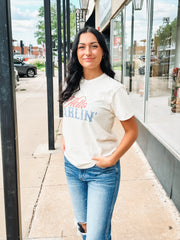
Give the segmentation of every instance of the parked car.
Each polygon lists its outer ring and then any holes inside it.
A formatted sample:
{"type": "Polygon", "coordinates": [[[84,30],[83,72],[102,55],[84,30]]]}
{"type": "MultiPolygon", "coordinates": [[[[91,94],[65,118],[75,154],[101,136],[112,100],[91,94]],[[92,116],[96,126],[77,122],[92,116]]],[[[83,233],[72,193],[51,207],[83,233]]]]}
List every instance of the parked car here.
{"type": "MultiPolygon", "coordinates": [[[[145,65],[143,65],[139,67],[138,70],[139,75],[145,75],[145,65]]],[[[152,64],[150,64],[150,77],[152,77],[152,64]]]]}
{"type": "Polygon", "coordinates": [[[15,54],[14,53],[13,58],[16,59],[23,61],[25,57],[24,56],[23,54],[15,54]]]}
{"type": "Polygon", "coordinates": [[[27,77],[35,77],[33,76],[37,75],[37,67],[31,64],[28,64],[19,59],[15,59],[14,57],[14,65],[18,72],[18,75],[21,77],[25,75],[27,75],[27,77]]]}
{"type": "MultiPolygon", "coordinates": [[[[159,61],[159,58],[155,55],[151,55],[150,58],[150,62],[155,62],[159,61]]],[[[139,57],[139,61],[140,60],[144,62],[145,62],[145,55],[143,55],[139,57]]]]}
{"type": "MultiPolygon", "coordinates": [[[[152,77],[152,71],[153,65],[157,64],[155,65],[159,64],[159,58],[157,56],[153,55],[151,55],[150,58],[150,77],[152,77]]],[[[145,75],[145,56],[143,55],[144,56],[140,56],[139,58],[142,62],[143,63],[139,66],[138,71],[139,75],[145,75]]]]}

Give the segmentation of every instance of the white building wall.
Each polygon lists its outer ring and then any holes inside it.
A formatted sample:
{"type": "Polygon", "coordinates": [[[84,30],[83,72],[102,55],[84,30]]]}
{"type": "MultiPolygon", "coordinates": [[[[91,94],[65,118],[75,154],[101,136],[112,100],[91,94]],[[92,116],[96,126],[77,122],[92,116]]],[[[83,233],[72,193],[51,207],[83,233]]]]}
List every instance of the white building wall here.
{"type": "Polygon", "coordinates": [[[99,4],[99,0],[94,1],[95,3],[95,25],[96,29],[100,29],[100,31],[102,31],[106,28],[109,23],[111,18],[115,15],[122,6],[124,4],[128,1],[126,0],[118,0],[120,1],[115,0],[111,0],[111,15],[108,21],[100,28],[100,13],[99,4]]]}

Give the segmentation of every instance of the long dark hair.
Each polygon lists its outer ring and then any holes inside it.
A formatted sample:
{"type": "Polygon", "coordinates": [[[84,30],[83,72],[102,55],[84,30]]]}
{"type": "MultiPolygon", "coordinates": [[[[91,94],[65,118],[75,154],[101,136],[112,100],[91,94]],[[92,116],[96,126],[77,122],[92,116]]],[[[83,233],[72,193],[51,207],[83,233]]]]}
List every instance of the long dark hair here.
{"type": "Polygon", "coordinates": [[[87,26],[80,30],[75,39],[72,48],[72,53],[70,61],[68,65],[68,75],[66,79],[65,78],[66,83],[66,87],[60,94],[60,102],[62,103],[69,99],[72,95],[80,89],[80,81],[83,75],[83,68],[79,62],[78,59],[77,54],[77,50],[79,42],[80,34],[89,32],[95,35],[99,44],[101,47],[103,51],[103,57],[100,66],[103,72],[107,74],[109,76],[113,78],[115,74],[111,67],[110,61],[108,48],[107,48],[104,37],[100,32],[93,28],[87,26]]]}

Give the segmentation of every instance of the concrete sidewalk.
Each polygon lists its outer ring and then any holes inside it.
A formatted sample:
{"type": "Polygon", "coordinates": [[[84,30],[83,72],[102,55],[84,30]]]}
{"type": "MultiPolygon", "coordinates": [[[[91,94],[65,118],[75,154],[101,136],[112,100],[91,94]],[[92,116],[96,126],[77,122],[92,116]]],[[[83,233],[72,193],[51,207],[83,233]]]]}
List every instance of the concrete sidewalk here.
{"type": "MultiPolygon", "coordinates": [[[[58,240],[62,239],[73,240],[78,240],[82,239],[76,233],[76,229],[73,222],[73,214],[72,207],[64,173],[63,156],[60,148],[61,142],[61,120],[58,115],[58,95],[57,72],[54,81],[54,98],[55,120],[56,151],[48,151],[47,108],[46,79],[44,73],[40,72],[36,78],[21,78],[19,86],[17,90],[17,104],[19,143],[21,195],[22,223],[23,239],[29,239],[38,240],[42,239],[49,240],[58,240]]],[[[172,202],[167,196],[155,177],[146,159],[136,143],[121,159],[121,181],[119,193],[114,212],[112,223],[112,240],[180,240],[180,216],[172,202]]],[[[0,240],[6,240],[5,231],[4,208],[1,207],[0,216],[1,227],[0,228],[0,240]]],[[[3,186],[1,174],[2,170],[1,160],[0,163],[0,205],[3,206],[3,186]]],[[[123,132],[118,120],[114,127],[121,137],[123,132]]]]}

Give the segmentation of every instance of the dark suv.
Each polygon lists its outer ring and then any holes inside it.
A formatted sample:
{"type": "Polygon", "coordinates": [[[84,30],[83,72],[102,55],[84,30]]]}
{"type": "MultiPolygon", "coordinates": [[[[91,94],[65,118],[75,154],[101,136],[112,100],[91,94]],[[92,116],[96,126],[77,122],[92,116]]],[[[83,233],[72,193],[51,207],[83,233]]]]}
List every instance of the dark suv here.
{"type": "Polygon", "coordinates": [[[17,70],[20,77],[25,76],[23,75],[27,75],[27,77],[35,77],[33,76],[37,75],[37,67],[31,64],[28,64],[19,59],[14,59],[14,66],[17,70]]]}

